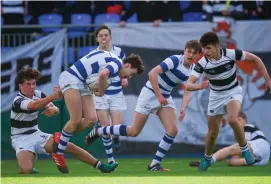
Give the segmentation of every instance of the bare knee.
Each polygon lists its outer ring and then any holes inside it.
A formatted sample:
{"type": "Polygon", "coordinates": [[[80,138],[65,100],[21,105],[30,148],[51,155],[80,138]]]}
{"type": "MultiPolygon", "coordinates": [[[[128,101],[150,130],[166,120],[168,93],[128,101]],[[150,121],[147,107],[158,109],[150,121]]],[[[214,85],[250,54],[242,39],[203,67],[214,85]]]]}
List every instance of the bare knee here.
{"type": "Polygon", "coordinates": [[[131,137],[135,137],[139,135],[141,131],[142,130],[135,129],[137,128],[129,127],[127,129],[127,135],[131,137]]]}
{"type": "Polygon", "coordinates": [[[24,166],[25,167],[20,167],[19,173],[22,174],[31,174],[32,172],[32,167],[28,167],[24,166]]]}
{"type": "Polygon", "coordinates": [[[97,116],[93,117],[87,118],[84,119],[84,123],[85,123],[87,127],[91,127],[96,124],[98,120],[97,116]]]}
{"type": "Polygon", "coordinates": [[[229,115],[228,120],[230,126],[234,125],[238,123],[238,117],[236,116],[230,116],[229,115]]]}
{"type": "Polygon", "coordinates": [[[167,135],[174,137],[178,134],[178,130],[177,127],[171,127],[170,129],[166,130],[167,135]]]}

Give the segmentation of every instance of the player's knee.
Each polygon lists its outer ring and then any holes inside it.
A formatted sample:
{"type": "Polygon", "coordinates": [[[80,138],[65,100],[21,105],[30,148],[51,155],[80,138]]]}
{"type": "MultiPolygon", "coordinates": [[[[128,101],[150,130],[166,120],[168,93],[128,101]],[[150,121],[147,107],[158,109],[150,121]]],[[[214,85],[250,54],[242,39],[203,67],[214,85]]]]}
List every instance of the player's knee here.
{"type": "Polygon", "coordinates": [[[140,130],[138,130],[134,128],[130,127],[132,128],[128,128],[127,135],[131,137],[135,137],[139,135],[140,134],[140,130]]]}
{"type": "Polygon", "coordinates": [[[228,121],[230,125],[230,126],[234,125],[238,123],[238,117],[236,116],[230,116],[228,117],[228,121]]]}
{"type": "Polygon", "coordinates": [[[22,174],[31,174],[32,172],[32,167],[23,166],[25,167],[20,167],[19,173],[20,172],[22,174]]]}
{"type": "Polygon", "coordinates": [[[167,135],[174,137],[178,134],[178,129],[175,127],[174,127],[170,128],[170,129],[166,131],[167,135]]]}
{"type": "Polygon", "coordinates": [[[97,123],[98,119],[96,116],[95,117],[85,118],[85,122],[87,126],[87,127],[91,127],[97,123]]]}

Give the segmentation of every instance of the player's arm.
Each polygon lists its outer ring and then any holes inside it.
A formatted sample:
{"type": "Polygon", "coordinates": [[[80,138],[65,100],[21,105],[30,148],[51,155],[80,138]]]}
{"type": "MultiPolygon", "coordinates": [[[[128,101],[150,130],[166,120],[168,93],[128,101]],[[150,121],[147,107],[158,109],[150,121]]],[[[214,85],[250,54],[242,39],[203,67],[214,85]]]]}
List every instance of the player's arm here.
{"type": "Polygon", "coordinates": [[[155,93],[157,97],[158,97],[162,96],[161,91],[158,84],[158,75],[162,73],[163,73],[163,71],[160,65],[157,66],[151,70],[148,74],[150,82],[155,93]]]}
{"type": "Polygon", "coordinates": [[[107,68],[103,69],[99,74],[98,81],[98,90],[99,94],[94,93],[96,94],[95,95],[99,96],[103,96],[105,91],[108,78],[110,74],[110,70],[107,68]]]}
{"type": "Polygon", "coordinates": [[[190,91],[195,91],[203,89],[208,87],[208,83],[209,82],[205,81],[201,84],[195,84],[202,74],[203,74],[204,70],[200,62],[202,61],[200,60],[195,66],[193,72],[192,70],[192,74],[189,77],[185,86],[185,90],[190,91]]]}
{"type": "Polygon", "coordinates": [[[267,85],[268,85],[269,89],[271,89],[271,82],[270,77],[265,66],[262,61],[259,57],[249,52],[244,52],[245,54],[245,58],[243,58],[247,61],[254,62],[256,65],[259,71],[263,76],[265,80],[267,85]]]}
{"type": "Polygon", "coordinates": [[[60,99],[62,96],[62,94],[59,88],[55,88],[55,90],[53,94],[40,99],[28,102],[25,102],[28,104],[22,104],[25,108],[27,110],[39,110],[46,107],[48,104],[54,100],[60,99]]]}

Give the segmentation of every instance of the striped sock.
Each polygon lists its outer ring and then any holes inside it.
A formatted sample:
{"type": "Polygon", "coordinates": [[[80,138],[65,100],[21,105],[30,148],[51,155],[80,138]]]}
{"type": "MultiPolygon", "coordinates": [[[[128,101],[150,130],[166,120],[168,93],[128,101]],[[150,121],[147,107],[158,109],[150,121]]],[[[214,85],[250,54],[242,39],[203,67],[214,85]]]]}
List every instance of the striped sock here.
{"type": "Polygon", "coordinates": [[[209,155],[208,156],[205,152],[204,157],[205,159],[209,161],[211,161],[213,156],[213,154],[209,155]]]}
{"type": "Polygon", "coordinates": [[[166,155],[172,144],[175,137],[170,136],[166,134],[165,134],[159,145],[158,149],[155,156],[154,157],[152,161],[151,166],[152,166],[157,163],[160,163],[165,155],[166,155]]]}
{"type": "Polygon", "coordinates": [[[127,126],[125,125],[115,125],[113,126],[109,126],[98,128],[98,134],[101,135],[114,135],[127,136],[126,129],[127,131],[127,126]]]}
{"type": "Polygon", "coordinates": [[[62,135],[61,133],[60,141],[58,145],[58,148],[56,153],[59,155],[64,154],[67,144],[69,141],[69,139],[74,135],[72,134],[67,132],[63,130],[62,131],[62,135]]]}
{"type": "Polygon", "coordinates": [[[244,152],[249,150],[247,142],[246,143],[244,146],[240,146],[241,151],[244,152]]]}
{"type": "Polygon", "coordinates": [[[107,155],[108,159],[108,163],[111,161],[115,162],[113,155],[112,142],[112,138],[110,137],[102,137],[102,139],[105,149],[105,151],[107,155]]]}

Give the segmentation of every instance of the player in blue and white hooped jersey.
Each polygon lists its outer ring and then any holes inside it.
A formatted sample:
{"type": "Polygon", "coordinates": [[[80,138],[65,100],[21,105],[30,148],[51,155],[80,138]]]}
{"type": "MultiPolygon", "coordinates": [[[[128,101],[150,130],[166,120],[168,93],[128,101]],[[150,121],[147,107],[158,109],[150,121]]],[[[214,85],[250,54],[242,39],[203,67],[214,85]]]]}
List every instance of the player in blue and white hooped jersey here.
{"type": "MultiPolygon", "coordinates": [[[[112,125],[122,124],[123,120],[122,112],[126,109],[126,104],[125,99],[122,88],[128,85],[128,79],[121,79],[117,76],[111,78],[111,83],[109,87],[105,91],[105,95],[101,97],[95,96],[94,99],[98,119],[102,126],[106,126],[110,125],[110,118],[112,125]]],[[[111,31],[109,27],[104,25],[100,27],[95,31],[96,40],[99,45],[93,52],[97,51],[102,50],[108,51],[116,55],[121,59],[125,59],[125,54],[121,48],[114,46],[112,46],[111,41],[112,40],[111,31]]],[[[113,154],[112,143],[116,150],[120,148],[119,136],[113,136],[113,142],[111,136],[105,135],[102,139],[103,143],[105,147],[105,151],[108,157],[108,162],[115,162],[113,154]]]]}
{"type": "MultiPolygon", "coordinates": [[[[238,143],[248,165],[254,164],[255,158],[249,150],[245,137],[244,131],[238,119],[238,114],[241,109],[242,97],[242,89],[237,80],[236,75],[236,60],[255,62],[266,81],[267,88],[271,89],[271,80],[263,63],[260,58],[248,52],[231,49],[221,49],[219,45],[219,38],[214,32],[208,32],[203,35],[200,40],[203,47],[205,56],[201,58],[195,67],[191,76],[190,76],[186,85],[186,90],[193,91],[202,89],[203,86],[195,83],[203,73],[209,78],[210,92],[208,110],[208,133],[206,139],[205,155],[199,167],[199,171],[206,171],[210,165],[213,151],[215,146],[216,138],[218,134],[221,120],[222,120],[223,116],[227,111],[228,121],[234,132],[235,137],[238,143]]],[[[208,86],[208,82],[203,84],[208,86]]]]}
{"type": "MultiPolygon", "coordinates": [[[[161,167],[160,163],[170,148],[176,135],[178,134],[175,106],[171,96],[171,91],[182,82],[187,80],[193,69],[193,62],[200,56],[201,50],[201,46],[199,42],[195,40],[187,41],[185,48],[184,55],[174,55],[167,58],[159,65],[152,69],[149,73],[149,80],[142,89],[138,99],[135,111],[134,119],[131,126],[122,125],[93,128],[89,135],[90,139],[96,139],[98,135],[113,135],[130,136],[134,137],[139,135],[143,128],[150,114],[154,113],[158,115],[166,131],[159,145],[157,152],[152,161],[148,166],[148,171],[169,171],[161,167]]],[[[182,107],[180,118],[183,119],[186,107],[190,99],[190,92],[186,91],[183,98],[182,107]]]]}
{"type": "Polygon", "coordinates": [[[66,71],[62,72],[59,78],[59,85],[64,97],[65,102],[70,115],[70,120],[66,124],[62,131],[60,142],[55,152],[60,160],[64,160],[64,152],[66,148],[67,143],[74,133],[81,131],[89,127],[97,122],[97,117],[94,103],[92,93],[88,88],[86,82],[90,79],[96,78],[98,76],[97,80],[98,84],[98,89],[94,91],[95,96],[103,96],[104,94],[108,79],[113,77],[118,76],[122,79],[128,79],[137,74],[141,74],[144,70],[143,64],[140,56],[138,55],[132,54],[126,58],[122,61],[119,57],[109,52],[105,51],[97,51],[88,54],[76,62],[69,68],[66,71]]]}

